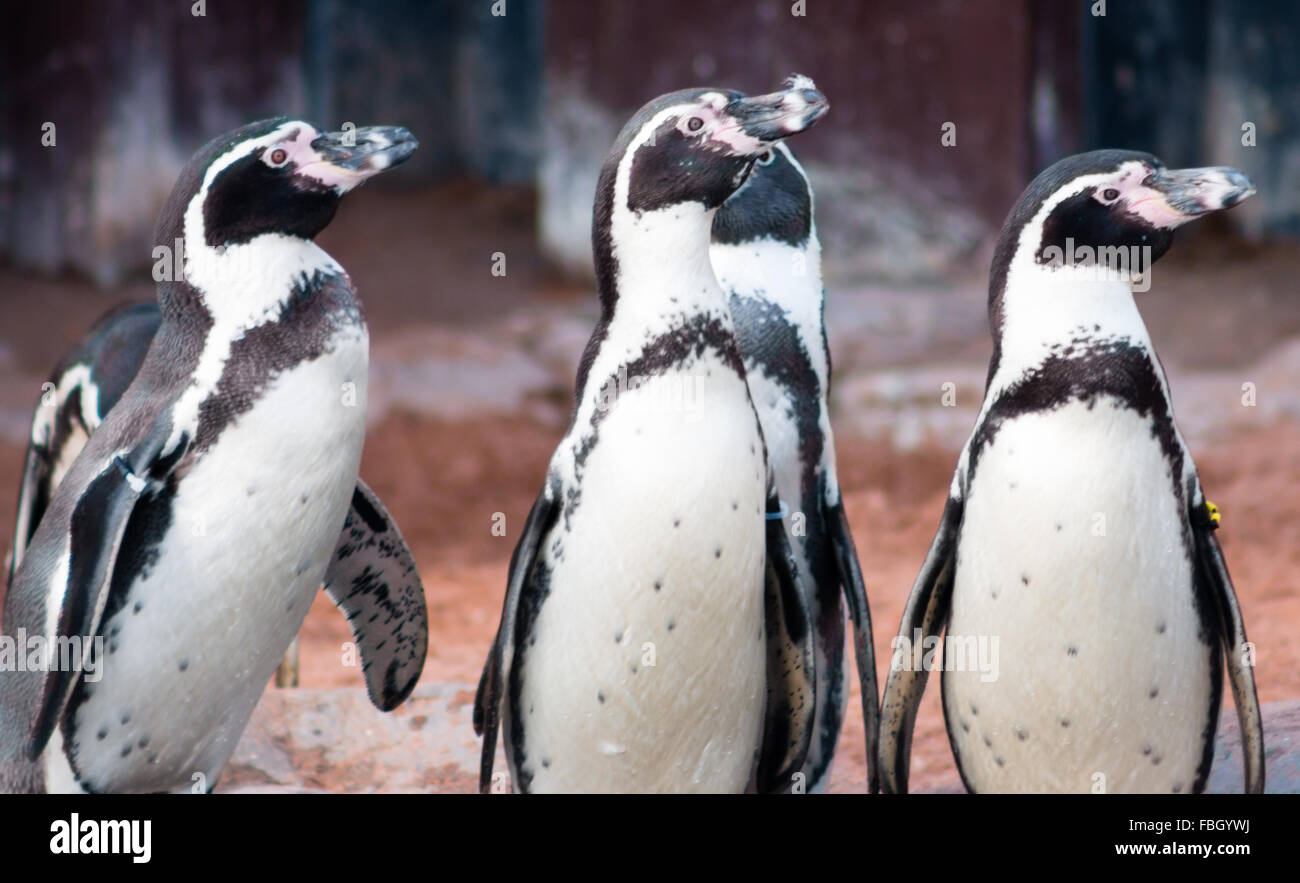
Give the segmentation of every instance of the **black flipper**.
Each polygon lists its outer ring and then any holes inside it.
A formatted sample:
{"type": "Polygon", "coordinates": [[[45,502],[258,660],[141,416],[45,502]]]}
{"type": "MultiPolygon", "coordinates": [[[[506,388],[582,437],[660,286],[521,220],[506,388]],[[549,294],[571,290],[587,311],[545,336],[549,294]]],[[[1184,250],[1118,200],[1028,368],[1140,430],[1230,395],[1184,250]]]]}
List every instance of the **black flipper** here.
{"type": "MultiPolygon", "coordinates": [[[[29,441],[19,493],[12,547],[6,582],[11,585],[27,548],[48,505],[52,492],[53,459],[47,443],[39,442],[34,439],[29,441]]],[[[42,412],[43,405],[39,405],[35,420],[44,422],[48,419],[42,412]]]]}
{"type": "MultiPolygon", "coordinates": [[[[170,418],[164,414],[146,438],[129,451],[113,456],[86,488],[71,515],[67,583],[57,621],[54,638],[80,637],[87,646],[98,632],[113,576],[117,555],[135,505],[143,496],[156,492],[189,449],[189,438],[183,435],[172,451],[162,454],[170,433],[170,418]]],[[[49,671],[43,679],[41,697],[27,754],[34,760],[44,749],[54,731],[81,669],[81,665],[49,671]]]]}
{"type": "Polygon", "coordinates": [[[425,662],[428,639],[427,609],[423,587],[411,552],[390,515],[369,487],[358,479],[347,516],[323,580],[326,593],[346,616],[359,652],[368,695],[374,706],[388,712],[406,700],[418,680],[425,662]]]}
{"type": "Polygon", "coordinates": [[[72,463],[87,440],[133,380],[161,322],[161,313],[156,302],[120,306],[104,314],[54,369],[33,417],[18,504],[8,578],[10,584],[54,492],[54,473],[58,463],[72,463]],[[84,381],[92,381],[96,392],[92,397],[84,381]],[[52,399],[55,389],[61,391],[56,401],[52,399]],[[72,431],[79,425],[82,433],[72,431]]]}
{"type": "Polygon", "coordinates": [[[1265,786],[1265,761],[1262,719],[1253,673],[1253,663],[1248,662],[1247,638],[1240,608],[1220,546],[1214,533],[1218,526],[1217,519],[1206,503],[1193,507],[1191,519],[1197,554],[1198,576],[1209,589],[1215,599],[1220,621],[1220,631],[1229,679],[1240,726],[1244,771],[1244,792],[1255,794],[1263,793],[1265,786]]]}
{"type": "Polygon", "coordinates": [[[904,648],[913,647],[919,634],[922,640],[940,635],[946,623],[956,567],[956,547],[964,506],[961,499],[949,496],[940,525],[908,599],[900,625],[899,640],[882,699],[878,765],[881,787],[884,793],[907,793],[913,727],[928,676],[923,666],[913,666],[910,660],[899,660],[896,655],[904,648]]]}
{"type": "Polygon", "coordinates": [[[518,543],[513,551],[508,573],[508,581],[499,628],[489,653],[476,695],[473,717],[474,731],[483,738],[480,771],[480,792],[485,794],[490,791],[502,701],[514,653],[516,616],[521,601],[529,591],[531,574],[545,538],[559,513],[558,495],[552,496],[544,488],[531,510],[518,543]]]}
{"type": "Polygon", "coordinates": [[[835,506],[825,506],[823,514],[849,612],[852,620],[854,649],[862,700],[869,793],[876,793],[880,786],[877,759],[880,713],[872,628],[867,596],[858,558],[842,499],[835,506]]]}
{"type": "Polygon", "coordinates": [[[767,696],[763,738],[757,770],[756,787],[760,793],[780,793],[791,790],[793,775],[803,767],[812,737],[816,706],[816,672],[811,622],[806,597],[799,583],[799,573],[781,514],[781,506],[773,485],[768,496],[766,530],[765,608],[767,649],[767,696]]]}
{"type": "Polygon", "coordinates": [[[33,418],[16,512],[13,542],[7,578],[10,586],[56,487],[55,474],[57,464],[73,462],[102,420],[102,415],[86,405],[87,392],[75,370],[89,371],[90,367],[80,361],[58,369],[48,382],[56,390],[63,389],[62,395],[56,398],[53,390],[44,391],[33,418]]]}

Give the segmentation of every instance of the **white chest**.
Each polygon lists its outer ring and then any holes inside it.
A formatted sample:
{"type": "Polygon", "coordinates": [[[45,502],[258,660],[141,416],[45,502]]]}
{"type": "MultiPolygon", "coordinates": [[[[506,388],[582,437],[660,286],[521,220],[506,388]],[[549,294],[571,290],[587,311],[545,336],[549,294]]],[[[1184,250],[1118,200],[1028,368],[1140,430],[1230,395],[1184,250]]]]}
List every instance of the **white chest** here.
{"type": "Polygon", "coordinates": [[[534,627],[535,643],[523,648],[522,728],[534,791],[742,791],[748,782],[759,738],[765,686],[763,604],[765,469],[757,423],[742,380],[714,358],[704,358],[693,368],[698,391],[690,408],[659,406],[685,378],[670,373],[621,398],[599,425],[599,439],[581,468],[581,500],[566,531],[562,525],[551,533],[563,543],[559,558],[547,544],[545,561],[552,570],[549,593],[534,627]]]}
{"type": "Polygon", "coordinates": [[[1184,515],[1176,498],[1169,466],[1146,418],[1103,396],[1093,407],[1074,401],[1051,412],[1026,414],[1004,424],[980,456],[966,498],[949,627],[949,644],[967,660],[944,672],[945,712],[964,776],[976,789],[994,791],[1147,791],[1189,791],[1201,759],[1211,695],[1210,647],[1201,642],[1201,622],[1194,603],[1193,577],[1182,538],[1184,515]]]}
{"type": "Polygon", "coordinates": [[[320,584],[355,485],[364,437],[367,351],[364,330],[341,331],[330,352],[275,376],[254,405],[224,431],[179,481],[165,540],[156,547],[156,559],[130,589],[123,608],[103,624],[107,654],[100,682],[77,709],[69,746],[76,751],[76,768],[99,787],[150,790],[189,789],[198,773],[211,786],[233,748],[275,666],[300,625],[320,584]]]}

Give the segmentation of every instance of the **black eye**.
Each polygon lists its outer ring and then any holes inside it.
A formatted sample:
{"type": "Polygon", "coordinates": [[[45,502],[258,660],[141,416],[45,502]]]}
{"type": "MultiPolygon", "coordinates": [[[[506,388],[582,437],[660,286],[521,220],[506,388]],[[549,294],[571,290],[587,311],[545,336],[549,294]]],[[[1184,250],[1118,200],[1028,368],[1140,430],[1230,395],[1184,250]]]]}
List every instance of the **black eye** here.
{"type": "Polygon", "coordinates": [[[700,130],[704,124],[704,121],[698,117],[693,117],[688,120],[687,127],[692,132],[700,130]]]}
{"type": "Polygon", "coordinates": [[[773,152],[769,150],[759,156],[757,163],[760,165],[766,166],[771,164],[774,158],[773,152]]]}
{"type": "Polygon", "coordinates": [[[1114,188],[1107,188],[1103,193],[1103,198],[1109,202],[1118,199],[1120,194],[1118,190],[1114,188]]]}
{"type": "Polygon", "coordinates": [[[270,159],[274,165],[282,165],[287,159],[287,153],[283,148],[278,148],[271,152],[270,159]]]}

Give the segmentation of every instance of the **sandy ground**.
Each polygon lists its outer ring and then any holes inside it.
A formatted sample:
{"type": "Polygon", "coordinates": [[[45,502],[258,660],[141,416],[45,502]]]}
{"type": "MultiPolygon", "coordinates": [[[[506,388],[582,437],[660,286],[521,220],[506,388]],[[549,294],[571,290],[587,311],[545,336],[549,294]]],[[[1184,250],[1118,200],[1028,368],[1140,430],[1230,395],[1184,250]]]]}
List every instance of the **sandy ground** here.
{"type": "MultiPolygon", "coordinates": [[[[544,381],[550,409],[464,415],[454,420],[398,405],[388,408],[370,429],[361,473],[386,502],[414,550],[429,598],[430,646],[423,684],[475,684],[499,615],[507,560],[563,427],[571,363],[561,378],[544,381]],[[499,511],[507,518],[507,537],[492,536],[492,518],[499,511]]],[[[533,208],[528,194],[500,193],[474,197],[454,185],[433,195],[366,194],[367,208],[342,213],[323,242],[349,269],[364,296],[376,351],[419,326],[452,335],[475,333],[521,305],[543,304],[572,312],[580,329],[593,313],[589,295],[548,280],[526,231],[533,208]],[[491,254],[508,252],[511,270],[506,280],[490,276],[491,254]],[[468,220],[437,210],[452,204],[467,206],[468,220]]],[[[1206,487],[1225,515],[1221,538],[1257,650],[1260,698],[1266,702],[1300,697],[1300,447],[1300,425],[1283,412],[1275,419],[1188,436],[1206,487]]],[[[1290,281],[1300,266],[1294,254],[1260,251],[1249,266],[1208,241],[1174,264],[1142,306],[1174,381],[1176,405],[1184,371],[1233,372],[1300,335],[1300,302],[1290,281]]],[[[935,529],[956,455],[952,432],[905,448],[856,431],[855,399],[847,395],[837,414],[840,477],[870,593],[881,684],[904,600],[935,529]]],[[[42,374],[100,311],[117,302],[152,296],[143,280],[107,294],[70,279],[40,280],[8,269],[0,272],[0,502],[16,499],[24,415],[42,374]]],[[[908,365],[924,371],[930,352],[979,379],[988,345],[976,272],[949,301],[919,292],[907,307],[939,302],[934,322],[921,315],[906,334],[880,329],[870,295],[831,303],[838,383],[848,390],[885,366],[908,365]]],[[[322,598],[312,608],[302,632],[302,687],[357,686],[360,676],[339,660],[349,633],[341,616],[322,598]]],[[[953,768],[935,687],[923,702],[914,749],[913,784],[918,788],[952,780],[953,768]]],[[[865,775],[857,685],[840,750],[836,790],[858,790],[865,775]]],[[[13,515],[9,504],[0,507],[0,536],[9,537],[13,515]]],[[[1294,386],[1295,375],[1279,379],[1278,388],[1294,386]]],[[[959,418],[956,439],[970,429],[959,418]]]]}

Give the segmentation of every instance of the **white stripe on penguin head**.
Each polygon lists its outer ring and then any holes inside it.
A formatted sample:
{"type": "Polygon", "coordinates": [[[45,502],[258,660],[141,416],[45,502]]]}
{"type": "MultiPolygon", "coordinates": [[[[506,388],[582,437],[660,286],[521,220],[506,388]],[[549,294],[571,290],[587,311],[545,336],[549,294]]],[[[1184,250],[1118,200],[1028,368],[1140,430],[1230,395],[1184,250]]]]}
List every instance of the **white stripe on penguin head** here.
{"type": "Polygon", "coordinates": [[[209,164],[201,187],[188,204],[184,214],[185,278],[196,291],[213,320],[190,385],[173,408],[173,429],[163,452],[173,452],[183,433],[196,435],[200,403],[218,384],[233,343],[242,338],[247,331],[274,320],[296,285],[319,273],[334,275],[344,273],[340,265],[313,241],[278,233],[262,233],[243,243],[214,247],[207,243],[203,207],[214,181],[226,168],[257,150],[291,139],[296,146],[315,138],[315,130],[305,122],[290,120],[264,136],[241,142],[209,164]]]}

